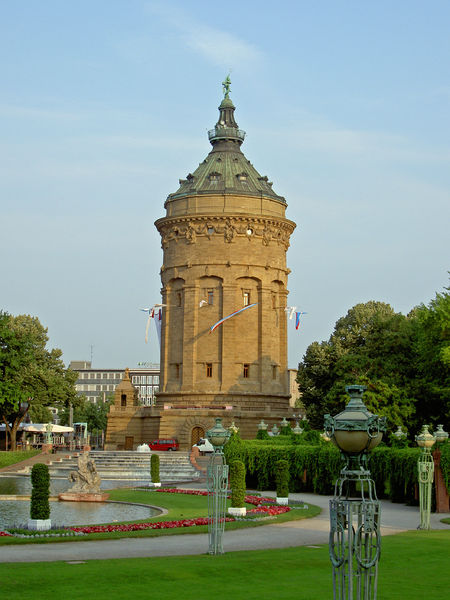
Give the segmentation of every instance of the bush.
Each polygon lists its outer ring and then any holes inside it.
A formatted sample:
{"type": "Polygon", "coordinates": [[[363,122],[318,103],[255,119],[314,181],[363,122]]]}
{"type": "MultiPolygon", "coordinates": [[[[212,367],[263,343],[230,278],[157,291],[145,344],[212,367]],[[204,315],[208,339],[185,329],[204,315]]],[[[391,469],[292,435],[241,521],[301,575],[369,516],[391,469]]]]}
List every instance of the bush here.
{"type": "Polygon", "coordinates": [[[246,475],[244,462],[237,460],[230,463],[230,476],[231,498],[231,506],[235,508],[243,508],[245,505],[245,495],[246,489],[245,476],[246,475]]]}
{"type": "MultiPolygon", "coordinates": [[[[228,464],[235,460],[243,461],[246,469],[247,486],[261,490],[276,489],[277,461],[286,460],[289,465],[291,491],[300,492],[311,492],[328,495],[334,493],[334,484],[342,468],[343,464],[339,451],[333,444],[321,441],[319,445],[297,444],[295,438],[291,443],[287,436],[260,440],[241,441],[239,445],[224,448],[228,464]]],[[[417,462],[420,452],[418,448],[399,449],[381,446],[369,453],[369,467],[376,486],[377,493],[380,498],[387,497],[396,502],[415,504],[415,488],[417,481],[417,462]]],[[[450,444],[443,446],[441,463],[446,484],[450,484],[450,444]]]]}
{"type": "Polygon", "coordinates": [[[442,452],[441,453],[440,466],[446,486],[448,492],[450,495],[450,443],[447,439],[447,441],[441,444],[438,449],[442,452]]]}
{"type": "Polygon", "coordinates": [[[30,515],[30,519],[37,519],[46,520],[50,518],[49,491],[50,480],[48,467],[46,464],[38,463],[33,466],[31,473],[32,492],[31,496],[30,515]]]}
{"type": "Polygon", "coordinates": [[[270,437],[266,429],[258,429],[257,436],[256,434],[256,439],[261,440],[269,440],[270,438],[270,437]]]}
{"type": "Polygon", "coordinates": [[[158,455],[156,454],[152,454],[151,456],[150,465],[151,479],[152,483],[160,483],[160,459],[158,455]]]}
{"type": "Polygon", "coordinates": [[[288,497],[289,493],[289,481],[290,477],[289,468],[289,464],[287,460],[282,459],[276,462],[276,493],[278,498],[284,498],[288,497]]]}

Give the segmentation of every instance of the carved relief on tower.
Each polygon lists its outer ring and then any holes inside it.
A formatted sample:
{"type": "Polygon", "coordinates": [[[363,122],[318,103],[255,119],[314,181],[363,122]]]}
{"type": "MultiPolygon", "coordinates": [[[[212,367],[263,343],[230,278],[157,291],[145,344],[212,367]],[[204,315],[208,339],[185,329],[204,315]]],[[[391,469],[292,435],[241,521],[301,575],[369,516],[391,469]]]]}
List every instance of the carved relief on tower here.
{"type": "Polygon", "coordinates": [[[185,243],[190,245],[197,243],[200,236],[210,240],[218,235],[223,236],[225,243],[232,243],[241,237],[253,242],[259,241],[263,246],[268,246],[273,242],[283,246],[287,250],[289,246],[289,240],[295,226],[292,222],[282,220],[262,218],[254,218],[250,220],[246,216],[219,217],[204,217],[171,219],[169,222],[163,223],[158,227],[161,235],[161,244],[163,249],[167,249],[172,241],[176,243],[184,239],[185,243]]]}
{"type": "Polygon", "coordinates": [[[186,229],[185,235],[186,241],[189,244],[194,244],[196,241],[196,232],[193,226],[189,223],[186,229]]]}
{"type": "Polygon", "coordinates": [[[225,223],[224,230],[224,236],[225,242],[230,243],[232,242],[236,234],[236,229],[231,219],[228,218],[225,223]]]}

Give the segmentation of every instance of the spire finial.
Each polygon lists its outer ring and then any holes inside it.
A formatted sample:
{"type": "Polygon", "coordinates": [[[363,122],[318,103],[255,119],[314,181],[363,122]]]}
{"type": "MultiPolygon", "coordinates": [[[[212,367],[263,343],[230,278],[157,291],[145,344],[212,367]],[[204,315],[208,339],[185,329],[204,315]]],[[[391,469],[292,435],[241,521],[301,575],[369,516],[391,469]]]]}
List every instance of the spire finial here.
{"type": "Polygon", "coordinates": [[[230,90],[231,82],[230,78],[230,74],[228,74],[224,81],[222,83],[223,89],[224,99],[229,99],[230,90]]]}

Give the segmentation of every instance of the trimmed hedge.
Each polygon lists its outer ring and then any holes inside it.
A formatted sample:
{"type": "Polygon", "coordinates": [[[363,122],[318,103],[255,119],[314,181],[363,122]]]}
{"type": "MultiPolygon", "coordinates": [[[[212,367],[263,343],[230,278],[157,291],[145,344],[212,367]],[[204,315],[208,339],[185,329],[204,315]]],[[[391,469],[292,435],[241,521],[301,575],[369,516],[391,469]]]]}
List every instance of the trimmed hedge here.
{"type": "Polygon", "coordinates": [[[246,474],[244,462],[237,460],[234,461],[229,464],[231,495],[231,507],[238,508],[243,508],[245,505],[246,481],[246,474]]]}
{"type": "Polygon", "coordinates": [[[290,477],[289,468],[289,464],[287,460],[282,460],[276,461],[276,473],[275,477],[276,483],[276,492],[277,498],[287,498],[289,495],[289,481],[290,477]]]}
{"type": "Polygon", "coordinates": [[[450,495],[450,441],[447,440],[446,442],[439,445],[439,450],[441,451],[441,455],[440,464],[443,476],[447,489],[447,490],[450,495]]]}
{"type": "MultiPolygon", "coordinates": [[[[332,444],[323,442],[318,445],[310,445],[293,443],[282,443],[278,441],[244,440],[225,446],[226,459],[229,464],[234,460],[242,461],[246,467],[248,487],[260,490],[276,489],[277,460],[285,460],[289,463],[290,489],[294,492],[310,492],[327,495],[334,494],[334,484],[343,466],[343,462],[337,448],[332,444]]],[[[420,452],[419,448],[391,448],[382,445],[369,454],[369,467],[379,498],[388,498],[395,502],[417,504],[415,490],[417,482],[417,462],[420,452]]],[[[450,443],[442,453],[441,465],[447,485],[449,481],[450,443]]]]}
{"type": "Polygon", "coordinates": [[[33,467],[31,473],[32,492],[31,496],[30,515],[30,519],[37,519],[46,520],[50,518],[49,490],[50,482],[49,470],[47,464],[37,463],[33,467]]]}
{"type": "Polygon", "coordinates": [[[236,459],[242,461],[246,467],[247,477],[247,486],[260,490],[269,489],[275,489],[276,461],[281,460],[287,460],[289,464],[291,486],[291,490],[327,494],[332,493],[334,482],[341,468],[341,461],[339,451],[333,445],[310,446],[288,443],[284,444],[277,442],[273,443],[255,440],[248,441],[240,440],[239,443],[229,444],[224,448],[227,464],[236,459]]]}
{"type": "Polygon", "coordinates": [[[156,454],[152,454],[151,457],[150,462],[150,466],[151,482],[154,483],[160,483],[160,459],[158,455],[156,454]]]}

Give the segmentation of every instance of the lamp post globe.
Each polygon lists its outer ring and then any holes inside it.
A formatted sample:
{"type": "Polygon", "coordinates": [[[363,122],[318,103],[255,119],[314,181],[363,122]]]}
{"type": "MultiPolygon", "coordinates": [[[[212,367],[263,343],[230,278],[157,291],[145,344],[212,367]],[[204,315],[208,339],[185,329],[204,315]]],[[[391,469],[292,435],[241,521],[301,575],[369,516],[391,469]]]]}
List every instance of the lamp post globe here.
{"type": "Polygon", "coordinates": [[[434,434],[437,443],[442,443],[444,442],[448,439],[449,435],[443,428],[443,424],[438,424],[434,434]]]}
{"type": "Polygon", "coordinates": [[[371,413],[363,403],[362,397],[367,387],[360,385],[350,385],[345,388],[350,396],[350,400],[344,410],[333,418],[330,414],[325,415],[325,433],[340,450],[342,454],[346,459],[348,468],[360,470],[361,465],[361,457],[374,448],[381,442],[383,433],[386,429],[385,418],[371,413]]]}
{"type": "Polygon", "coordinates": [[[392,435],[396,437],[399,440],[404,438],[408,436],[407,435],[404,431],[403,433],[402,427],[400,424],[397,429],[392,435]]]}
{"type": "Polygon", "coordinates": [[[231,432],[223,427],[221,418],[217,417],[215,421],[216,421],[214,426],[206,432],[206,436],[208,440],[213,446],[216,451],[221,451],[228,440],[231,434],[231,432]]]}

